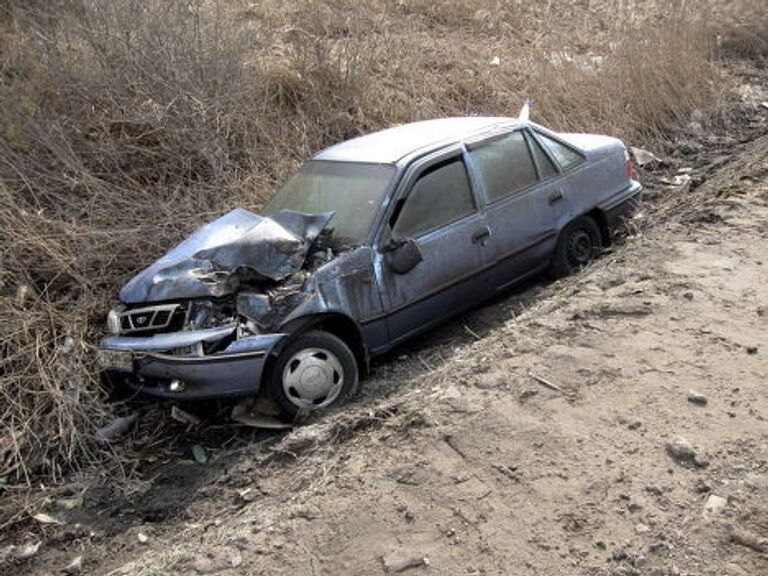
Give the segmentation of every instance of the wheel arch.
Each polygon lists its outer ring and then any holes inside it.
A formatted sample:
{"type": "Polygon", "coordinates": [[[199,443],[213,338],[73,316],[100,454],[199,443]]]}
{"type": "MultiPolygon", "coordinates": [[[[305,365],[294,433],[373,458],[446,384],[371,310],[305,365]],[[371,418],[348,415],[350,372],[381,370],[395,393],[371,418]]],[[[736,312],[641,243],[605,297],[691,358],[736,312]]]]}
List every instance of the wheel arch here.
{"type": "Polygon", "coordinates": [[[360,374],[367,374],[369,370],[369,354],[364,342],[361,330],[356,322],[347,315],[337,312],[325,312],[305,316],[294,319],[282,326],[280,331],[290,334],[272,354],[272,362],[276,358],[285,346],[299,335],[311,330],[320,330],[330,333],[342,340],[351,350],[357,363],[360,374]]]}
{"type": "Polygon", "coordinates": [[[611,236],[605,212],[599,208],[596,207],[582,216],[587,216],[593,219],[597,225],[600,232],[601,240],[601,247],[607,247],[611,245],[611,236]]]}

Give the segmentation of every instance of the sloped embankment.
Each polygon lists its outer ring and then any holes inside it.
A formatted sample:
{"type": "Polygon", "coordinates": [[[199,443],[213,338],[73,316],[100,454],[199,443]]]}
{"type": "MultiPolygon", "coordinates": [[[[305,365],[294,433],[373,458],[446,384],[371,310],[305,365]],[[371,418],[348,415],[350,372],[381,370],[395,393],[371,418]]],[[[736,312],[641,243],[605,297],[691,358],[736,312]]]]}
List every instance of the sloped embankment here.
{"type": "Polygon", "coordinates": [[[737,149],[695,191],[687,191],[684,205],[669,196],[665,223],[615,249],[583,274],[542,288],[532,304],[529,290],[479,311],[465,321],[475,335],[447,354],[442,364],[422,349],[384,369],[366,386],[366,396],[345,412],[328,416],[278,439],[224,453],[219,461],[205,469],[191,462],[176,461],[161,480],[143,486],[129,501],[100,503],[98,509],[77,512],[83,527],[61,529],[23,572],[33,574],[61,568],[79,554],[93,573],[350,574],[412,573],[437,574],[741,575],[766,573],[768,526],[768,398],[765,394],[768,314],[768,166],[768,136],[737,149]],[[398,375],[410,374],[408,381],[386,397],[398,375]]]}

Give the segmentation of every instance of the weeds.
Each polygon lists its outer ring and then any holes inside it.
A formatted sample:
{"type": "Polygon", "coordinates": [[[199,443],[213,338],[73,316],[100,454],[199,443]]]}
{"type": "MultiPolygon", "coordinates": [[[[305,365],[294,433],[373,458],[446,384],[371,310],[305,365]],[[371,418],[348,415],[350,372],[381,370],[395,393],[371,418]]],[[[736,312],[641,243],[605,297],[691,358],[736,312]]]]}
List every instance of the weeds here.
{"type": "Polygon", "coordinates": [[[524,97],[535,99],[534,118],[555,128],[609,132],[641,144],[667,138],[675,125],[686,123],[695,109],[704,114],[716,107],[727,84],[716,61],[729,55],[765,57],[765,27],[752,18],[748,26],[714,14],[746,14],[752,3],[745,0],[733,9],[719,3],[677,1],[661,7],[652,2],[606,0],[583,3],[561,0],[540,5],[523,1],[439,2],[432,0],[364,0],[218,2],[207,0],[96,0],[15,2],[0,10],[0,352],[0,475],[27,480],[40,473],[56,474],[111,453],[95,442],[93,432],[113,414],[99,381],[93,353],[109,306],[122,282],[201,223],[237,204],[256,210],[300,159],[330,143],[391,124],[436,116],[472,114],[515,115],[524,97]]]}

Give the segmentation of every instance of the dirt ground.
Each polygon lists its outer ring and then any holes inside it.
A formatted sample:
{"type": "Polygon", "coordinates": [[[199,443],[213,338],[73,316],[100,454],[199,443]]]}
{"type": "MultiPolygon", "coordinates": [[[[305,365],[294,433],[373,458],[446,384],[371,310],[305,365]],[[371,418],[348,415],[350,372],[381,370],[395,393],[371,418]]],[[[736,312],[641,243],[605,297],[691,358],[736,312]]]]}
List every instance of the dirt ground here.
{"type": "Polygon", "coordinates": [[[768,168],[768,113],[765,88],[745,82],[742,134],[720,134],[645,173],[649,202],[638,217],[639,229],[580,275],[553,283],[537,280],[379,361],[359,398],[344,410],[319,417],[289,433],[239,432],[224,426],[181,432],[177,455],[162,454],[131,487],[127,496],[109,488],[112,481],[72,483],[55,493],[44,518],[12,533],[14,545],[42,543],[32,558],[5,563],[3,574],[79,573],[110,575],[210,574],[319,575],[405,573],[409,574],[735,576],[768,574],[768,168]],[[193,443],[202,443],[211,462],[199,465],[189,452],[193,443]]]}

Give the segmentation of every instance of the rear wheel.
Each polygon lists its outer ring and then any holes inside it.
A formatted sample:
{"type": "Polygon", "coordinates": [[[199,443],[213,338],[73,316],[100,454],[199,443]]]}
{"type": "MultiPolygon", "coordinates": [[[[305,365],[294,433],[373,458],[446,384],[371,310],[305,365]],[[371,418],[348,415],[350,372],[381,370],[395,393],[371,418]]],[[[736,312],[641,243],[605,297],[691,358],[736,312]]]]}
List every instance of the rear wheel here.
{"type": "Polygon", "coordinates": [[[582,216],[570,222],[561,232],[550,264],[549,273],[553,278],[561,278],[576,272],[591,262],[599,251],[601,244],[601,234],[598,226],[590,216],[582,216]]]}
{"type": "Polygon", "coordinates": [[[346,344],[339,338],[329,333],[320,331],[310,331],[300,335],[286,346],[271,369],[269,376],[269,386],[271,395],[279,404],[287,416],[293,417],[301,409],[316,410],[341,403],[356,392],[358,384],[358,368],[354,355],[346,344]]]}

